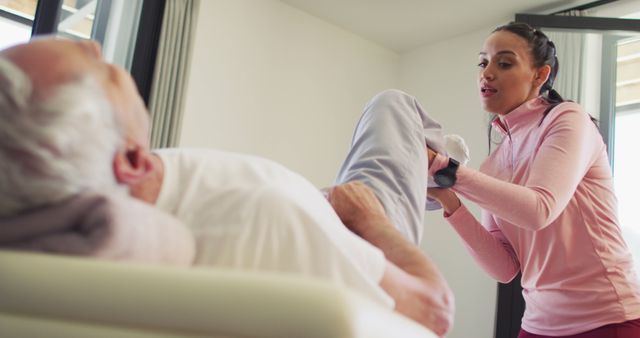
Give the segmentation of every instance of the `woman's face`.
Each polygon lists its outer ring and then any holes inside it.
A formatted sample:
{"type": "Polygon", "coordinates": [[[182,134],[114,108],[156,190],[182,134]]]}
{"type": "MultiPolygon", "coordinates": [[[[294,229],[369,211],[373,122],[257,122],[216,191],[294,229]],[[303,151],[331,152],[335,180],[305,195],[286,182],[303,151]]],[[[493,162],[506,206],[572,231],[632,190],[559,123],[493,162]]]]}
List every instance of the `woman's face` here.
{"type": "Polygon", "coordinates": [[[540,68],[535,67],[529,47],[525,39],[513,33],[506,31],[499,31],[493,33],[487,38],[479,55],[479,86],[481,99],[484,110],[491,113],[503,115],[508,113],[530,99],[537,97],[541,87],[547,79],[549,71],[549,66],[544,66],[540,68]]]}

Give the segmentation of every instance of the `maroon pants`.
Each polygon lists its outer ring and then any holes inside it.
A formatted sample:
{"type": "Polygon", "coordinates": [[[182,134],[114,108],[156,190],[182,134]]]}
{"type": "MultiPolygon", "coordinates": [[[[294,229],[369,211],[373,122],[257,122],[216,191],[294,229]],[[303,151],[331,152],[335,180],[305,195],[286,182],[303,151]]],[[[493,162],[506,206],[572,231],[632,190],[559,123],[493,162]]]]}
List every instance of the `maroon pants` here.
{"type": "Polygon", "coordinates": [[[555,336],[557,337],[537,335],[529,333],[521,329],[518,338],[640,338],[640,318],[637,319],[620,323],[606,325],[590,331],[568,336],[555,336]]]}

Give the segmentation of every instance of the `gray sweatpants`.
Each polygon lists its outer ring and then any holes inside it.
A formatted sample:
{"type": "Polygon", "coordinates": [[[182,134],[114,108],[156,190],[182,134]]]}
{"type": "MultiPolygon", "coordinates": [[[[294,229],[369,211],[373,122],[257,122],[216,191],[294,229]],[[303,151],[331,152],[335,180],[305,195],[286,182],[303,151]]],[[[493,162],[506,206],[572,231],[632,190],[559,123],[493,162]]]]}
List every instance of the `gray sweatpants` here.
{"type": "MultiPolygon", "coordinates": [[[[353,181],[361,181],[372,189],[384,207],[387,214],[401,233],[412,242],[418,244],[423,236],[423,221],[425,210],[428,166],[426,152],[426,144],[436,151],[446,154],[441,126],[429,117],[414,97],[398,90],[386,90],[372,98],[365,108],[355,130],[350,150],[338,174],[336,185],[353,181]]],[[[429,209],[434,207],[427,205],[429,209]]]]}

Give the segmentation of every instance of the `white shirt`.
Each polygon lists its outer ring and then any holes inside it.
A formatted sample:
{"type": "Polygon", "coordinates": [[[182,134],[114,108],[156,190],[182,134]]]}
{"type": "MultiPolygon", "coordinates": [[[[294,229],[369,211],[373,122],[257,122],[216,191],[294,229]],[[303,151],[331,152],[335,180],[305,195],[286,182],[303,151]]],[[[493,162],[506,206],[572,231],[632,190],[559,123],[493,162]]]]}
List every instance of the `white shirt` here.
{"type": "Polygon", "coordinates": [[[392,307],[394,300],[379,286],[386,264],[386,259],[381,251],[348,230],[343,224],[323,195],[308,181],[301,176],[270,160],[256,157],[203,149],[163,149],[156,151],[164,163],[165,171],[157,206],[161,209],[172,214],[189,226],[196,238],[196,264],[247,270],[257,270],[296,274],[328,280],[355,290],[380,303],[392,307]]]}

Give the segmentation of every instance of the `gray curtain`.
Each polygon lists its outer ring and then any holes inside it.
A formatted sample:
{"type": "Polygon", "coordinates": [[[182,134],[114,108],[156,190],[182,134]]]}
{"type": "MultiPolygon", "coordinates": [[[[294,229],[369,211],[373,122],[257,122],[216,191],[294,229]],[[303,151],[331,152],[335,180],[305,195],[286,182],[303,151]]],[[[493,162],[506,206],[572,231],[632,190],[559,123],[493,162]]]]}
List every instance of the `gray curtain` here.
{"type": "Polygon", "coordinates": [[[186,89],[186,85],[196,24],[197,13],[200,0],[167,0],[164,15],[149,103],[152,124],[151,135],[151,148],[158,148],[172,147],[177,145],[179,141],[186,89]]]}
{"type": "MultiPolygon", "coordinates": [[[[581,91],[583,60],[583,55],[585,43],[585,35],[582,33],[562,32],[556,31],[545,31],[545,33],[556,46],[559,63],[559,71],[558,76],[554,84],[554,89],[565,99],[581,102],[581,91]]],[[[569,16],[584,16],[584,12],[576,10],[561,14],[569,16]]]]}

